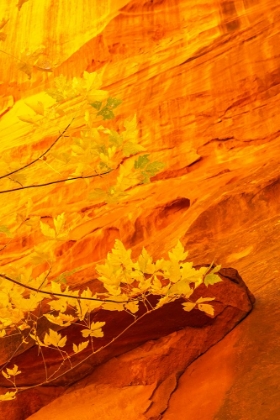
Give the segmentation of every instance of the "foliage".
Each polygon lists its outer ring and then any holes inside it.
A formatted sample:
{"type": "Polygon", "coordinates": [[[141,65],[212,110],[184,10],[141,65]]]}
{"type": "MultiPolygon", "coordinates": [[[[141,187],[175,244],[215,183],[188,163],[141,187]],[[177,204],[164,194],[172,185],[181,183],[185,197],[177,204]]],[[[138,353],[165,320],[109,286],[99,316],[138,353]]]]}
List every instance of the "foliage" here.
{"type": "MultiPolygon", "coordinates": [[[[58,245],[67,241],[73,229],[70,215],[65,212],[43,218],[34,212],[35,203],[29,197],[24,207],[18,208],[14,222],[0,225],[0,235],[5,238],[1,253],[9,247],[20,229],[29,228],[37,232],[40,240],[28,250],[32,264],[18,269],[15,264],[6,265],[5,272],[0,274],[0,339],[4,340],[12,335],[20,336],[20,344],[14,351],[11,357],[1,368],[2,374],[11,384],[10,390],[0,397],[0,401],[12,400],[21,389],[16,384],[16,378],[21,372],[16,364],[10,368],[10,360],[25,346],[37,345],[44,362],[43,348],[51,348],[58,352],[63,367],[65,360],[70,360],[69,371],[114,341],[116,337],[104,346],[98,346],[95,341],[104,336],[105,321],[94,322],[93,315],[100,309],[108,311],[125,311],[131,315],[131,323],[126,330],[148,314],[178,299],[184,299],[182,307],[186,312],[196,309],[214,317],[214,308],[210,303],[214,297],[192,299],[194,291],[202,284],[209,286],[222,280],[217,274],[221,266],[196,268],[186,260],[188,254],[180,242],[168,253],[169,259],[161,258],[155,262],[144,247],[136,260],[131,258],[132,249],[126,249],[123,243],[118,239],[104,262],[96,265],[95,269],[103,291],[94,293],[89,287],[82,291],[70,289],[66,279],[78,272],[79,268],[52,277],[51,272],[56,261],[58,245]],[[70,343],[67,336],[67,327],[72,325],[78,328],[77,342],[70,343]],[[41,331],[39,326],[44,318],[50,325],[47,330],[41,331]],[[84,351],[85,355],[82,361],[75,359],[76,355],[84,351]],[[156,297],[156,303],[152,304],[151,296],[156,297]],[[144,313],[138,310],[144,307],[144,313]]],[[[131,187],[151,182],[151,178],[164,168],[163,162],[153,161],[139,141],[136,115],[123,122],[124,130],[109,125],[121,100],[109,96],[108,92],[101,89],[101,77],[96,73],[84,72],[83,77],[70,80],[63,76],[54,79],[54,87],[46,92],[54,102],[29,101],[26,105],[33,112],[18,117],[24,124],[31,124],[35,131],[54,123],[58,119],[67,116],[67,107],[75,101],[79,102],[78,113],[54,141],[42,152],[29,158],[28,162],[15,162],[10,153],[3,155],[1,166],[4,173],[0,178],[4,184],[0,194],[33,189],[62,183],[66,186],[79,180],[84,181],[87,191],[87,200],[114,205],[128,196],[131,187]],[[106,187],[101,183],[98,188],[92,186],[93,179],[101,179],[114,171],[116,182],[106,187]],[[32,170],[35,165],[40,165],[43,182],[32,183],[32,170]],[[83,122],[75,128],[71,126],[75,119],[83,122]],[[59,141],[62,147],[56,148],[59,141]]],[[[67,370],[50,375],[45,365],[46,380],[38,386],[52,381],[65,374],[67,370]]]]}

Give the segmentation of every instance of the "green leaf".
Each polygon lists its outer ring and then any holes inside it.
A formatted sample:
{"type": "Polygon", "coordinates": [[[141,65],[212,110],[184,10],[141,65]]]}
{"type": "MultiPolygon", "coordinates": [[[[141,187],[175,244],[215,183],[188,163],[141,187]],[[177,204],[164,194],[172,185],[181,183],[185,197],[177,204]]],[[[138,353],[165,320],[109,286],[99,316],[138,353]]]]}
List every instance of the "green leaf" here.
{"type": "Polygon", "coordinates": [[[12,234],[7,226],[3,225],[1,225],[0,228],[0,233],[4,233],[5,234],[9,237],[12,237],[12,234]]]}
{"type": "Polygon", "coordinates": [[[111,109],[113,109],[120,105],[122,102],[122,100],[120,99],[109,97],[107,100],[106,108],[107,107],[111,109]]]}
{"type": "Polygon", "coordinates": [[[96,101],[90,104],[90,105],[94,108],[99,111],[102,105],[102,102],[100,101],[96,101]]]}
{"type": "Polygon", "coordinates": [[[160,172],[164,167],[165,165],[164,163],[157,161],[149,163],[144,170],[149,173],[150,176],[153,176],[160,172]]]}
{"type": "Polygon", "coordinates": [[[211,272],[206,275],[204,279],[204,283],[207,287],[214,284],[222,281],[223,280],[219,277],[220,276],[214,273],[218,272],[221,268],[221,265],[219,265],[215,267],[211,270],[211,272]]]}
{"type": "Polygon", "coordinates": [[[124,144],[123,149],[123,153],[125,157],[128,157],[136,154],[139,152],[145,151],[145,148],[139,144],[136,143],[131,141],[128,141],[124,144]]]}
{"type": "Polygon", "coordinates": [[[104,120],[108,120],[113,119],[115,115],[114,114],[111,110],[111,109],[106,106],[102,108],[101,111],[99,111],[97,115],[101,115],[102,116],[104,120]]]}
{"type": "Polygon", "coordinates": [[[148,156],[150,155],[148,154],[144,154],[146,155],[139,156],[137,160],[134,163],[134,168],[137,169],[144,168],[150,161],[148,156]]]}
{"type": "Polygon", "coordinates": [[[123,136],[118,134],[116,131],[112,130],[111,129],[109,137],[109,141],[111,144],[117,146],[115,147],[120,147],[123,143],[123,136]]]}

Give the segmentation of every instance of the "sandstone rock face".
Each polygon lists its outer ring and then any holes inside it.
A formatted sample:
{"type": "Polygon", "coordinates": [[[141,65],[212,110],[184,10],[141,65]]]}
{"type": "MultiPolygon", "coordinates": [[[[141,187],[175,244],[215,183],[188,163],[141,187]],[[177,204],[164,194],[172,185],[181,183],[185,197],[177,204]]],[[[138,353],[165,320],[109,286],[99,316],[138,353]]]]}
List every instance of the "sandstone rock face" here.
{"type": "MultiPolygon", "coordinates": [[[[71,287],[78,288],[90,283],[94,289],[94,264],[106,257],[116,239],[121,239],[136,257],[144,246],[156,259],[166,255],[179,238],[189,251],[189,260],[197,264],[216,262],[223,266],[236,268],[256,298],[256,309],[221,341],[217,343],[249,310],[249,306],[236,318],[217,316],[233,324],[220,326],[217,338],[210,327],[213,341],[208,341],[206,329],[196,330],[199,350],[189,366],[182,356],[188,343],[186,329],[168,334],[107,362],[63,396],[36,413],[39,408],[58,396],[64,390],[59,386],[19,395],[20,405],[13,401],[1,405],[2,416],[16,420],[47,418],[58,414],[72,415],[66,408],[73,405],[73,414],[95,418],[147,419],[242,420],[275,420],[279,418],[280,349],[279,330],[280,147],[279,92],[280,88],[279,57],[279,5],[269,0],[224,0],[216,1],[152,0],[81,2],[66,0],[60,2],[5,1],[0,4],[0,27],[1,56],[0,77],[1,101],[0,105],[1,155],[9,154],[17,162],[25,163],[30,155],[44,151],[77,113],[81,103],[72,103],[54,126],[47,125],[37,128],[17,118],[31,112],[25,102],[32,99],[46,101],[45,90],[51,87],[54,76],[78,77],[85,71],[103,71],[103,88],[123,100],[117,116],[117,124],[135,112],[140,130],[139,140],[151,153],[151,158],[166,162],[164,170],[153,178],[151,184],[131,188],[128,199],[115,206],[102,203],[88,206],[87,188],[109,185],[114,176],[92,182],[88,187],[81,181],[66,185],[50,185],[44,189],[34,188],[9,194],[2,191],[15,187],[15,182],[1,186],[1,224],[10,226],[29,198],[34,204],[32,211],[34,218],[50,218],[65,211],[73,225],[68,241],[57,246],[56,253],[59,257],[52,273],[53,277],[66,270],[83,267],[70,281],[71,287]],[[177,360],[175,373],[168,370],[164,360],[177,360]],[[148,381],[144,368],[147,364],[151,375],[148,381]],[[92,403],[93,398],[100,399],[100,404],[92,403]],[[211,349],[193,362],[213,344],[211,349]]],[[[40,229],[36,225],[13,228],[13,241],[1,236],[1,273],[15,263],[18,269],[32,265],[29,249],[41,239],[40,229]]],[[[52,182],[57,175],[41,160],[37,166],[26,171],[24,183],[52,182]]],[[[1,364],[11,356],[13,343],[0,343],[1,364]]],[[[32,349],[19,356],[33,367],[32,349]]],[[[73,123],[73,131],[82,122],[77,118],[73,123]]],[[[66,143],[57,145],[57,152],[62,151],[66,143]]],[[[240,295],[234,302],[240,306],[240,295]]]]}

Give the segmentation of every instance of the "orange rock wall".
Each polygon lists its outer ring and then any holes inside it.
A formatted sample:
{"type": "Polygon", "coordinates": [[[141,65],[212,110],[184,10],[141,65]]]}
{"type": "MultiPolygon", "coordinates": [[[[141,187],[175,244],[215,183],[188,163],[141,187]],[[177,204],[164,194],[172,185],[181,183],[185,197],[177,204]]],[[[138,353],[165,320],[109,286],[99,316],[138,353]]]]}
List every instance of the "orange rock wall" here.
{"type": "MultiPolygon", "coordinates": [[[[19,269],[31,266],[30,247],[44,241],[37,222],[43,217],[47,219],[65,211],[71,231],[67,242],[56,245],[57,260],[52,275],[77,267],[83,267],[71,280],[71,286],[80,287],[94,277],[94,264],[104,258],[116,239],[121,239],[137,256],[143,245],[155,258],[164,257],[180,238],[190,252],[190,259],[199,264],[214,260],[226,267],[236,267],[259,302],[255,318],[249,318],[240,326],[238,346],[228,352],[233,357],[238,350],[237,369],[223,365],[225,379],[217,397],[218,405],[206,400],[204,412],[200,402],[205,388],[202,380],[199,394],[186,392],[195,400],[192,405],[180,395],[181,413],[188,413],[188,418],[203,420],[248,420],[255,406],[253,419],[280,418],[277,411],[268,414],[259,401],[266,394],[271,407],[275,402],[275,378],[279,378],[278,302],[276,298],[279,289],[280,187],[279,161],[280,151],[279,93],[280,89],[279,28],[280,7],[276,2],[268,0],[189,1],[181,0],[104,0],[98,1],[2,0],[0,6],[0,85],[1,101],[0,105],[1,157],[11,152],[15,162],[24,162],[47,147],[77,113],[82,105],[77,101],[66,106],[66,116],[57,118],[55,126],[45,125],[37,129],[17,118],[31,112],[26,102],[39,100],[50,106],[53,101],[44,93],[51,85],[54,77],[62,74],[70,78],[81,76],[84,70],[102,72],[103,88],[124,101],[117,111],[117,125],[136,112],[139,129],[139,141],[151,154],[151,158],[166,162],[166,167],[149,185],[133,187],[129,192],[129,198],[115,205],[89,204],[86,195],[91,188],[109,184],[115,176],[85,184],[81,181],[67,185],[51,185],[42,190],[33,189],[1,195],[1,224],[12,227],[13,241],[1,236],[2,245],[9,244],[0,255],[1,270],[5,271],[13,263],[19,269]],[[15,217],[29,198],[33,200],[34,226],[16,229],[15,217]],[[262,387],[262,374],[268,365],[272,375],[265,375],[266,391],[262,387]],[[245,366],[249,365],[256,374],[249,380],[245,366]],[[243,386],[248,394],[244,403],[242,395],[243,386]],[[263,391],[258,398],[255,390],[257,386],[263,391]],[[258,337],[258,325],[261,320],[262,326],[258,337]],[[236,403],[241,411],[235,412],[236,403]],[[263,355],[257,360],[256,353],[263,355]]],[[[42,162],[26,172],[26,182],[33,183],[40,178],[50,182],[55,174],[42,162]]],[[[163,418],[167,420],[178,418],[176,393],[163,418]]],[[[210,354],[215,365],[215,377],[220,375],[219,362],[210,354]]],[[[186,382],[198,386],[192,379],[192,371],[186,371],[186,382]]],[[[73,133],[82,121],[76,118],[72,126],[73,133]]],[[[147,388],[147,394],[139,400],[140,405],[153,391],[147,388]]],[[[1,189],[15,188],[11,180],[9,185],[4,183],[1,189]]],[[[68,139],[57,148],[63,150],[68,139]]],[[[208,364],[207,359],[198,371],[208,364]]],[[[222,347],[221,354],[229,354],[222,347]]],[[[1,166],[1,174],[7,169],[1,166]]]]}

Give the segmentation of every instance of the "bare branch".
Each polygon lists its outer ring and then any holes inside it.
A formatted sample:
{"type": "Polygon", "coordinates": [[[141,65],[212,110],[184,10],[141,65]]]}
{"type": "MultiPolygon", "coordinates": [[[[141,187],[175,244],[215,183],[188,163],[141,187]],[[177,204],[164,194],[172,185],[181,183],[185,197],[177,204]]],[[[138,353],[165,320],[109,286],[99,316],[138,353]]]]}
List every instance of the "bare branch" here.
{"type": "Polygon", "coordinates": [[[4,190],[0,191],[0,194],[8,193],[16,191],[18,191],[26,189],[43,187],[48,186],[54,184],[61,183],[69,181],[81,179],[85,179],[92,178],[108,174],[113,170],[111,170],[100,174],[95,174],[84,176],[79,176],[71,178],[68,178],[60,180],[52,181],[42,184],[30,185],[19,187],[14,189],[4,190]]]}
{"type": "Polygon", "coordinates": [[[27,164],[22,167],[11,172],[7,174],[0,176],[0,179],[2,179],[14,174],[32,165],[38,161],[48,153],[55,145],[59,140],[65,133],[73,122],[74,118],[72,120],[63,131],[49,147],[46,151],[42,153],[39,157],[27,164]]]}
{"type": "Polygon", "coordinates": [[[17,281],[17,280],[12,279],[4,274],[0,274],[0,278],[1,277],[13,283],[26,288],[27,289],[43,294],[62,297],[65,297],[78,300],[83,300],[96,301],[103,302],[118,303],[122,304],[124,303],[128,303],[135,300],[139,300],[137,298],[125,301],[116,301],[108,299],[88,298],[90,297],[75,296],[66,294],[50,292],[42,290],[37,289],[17,281]]]}

